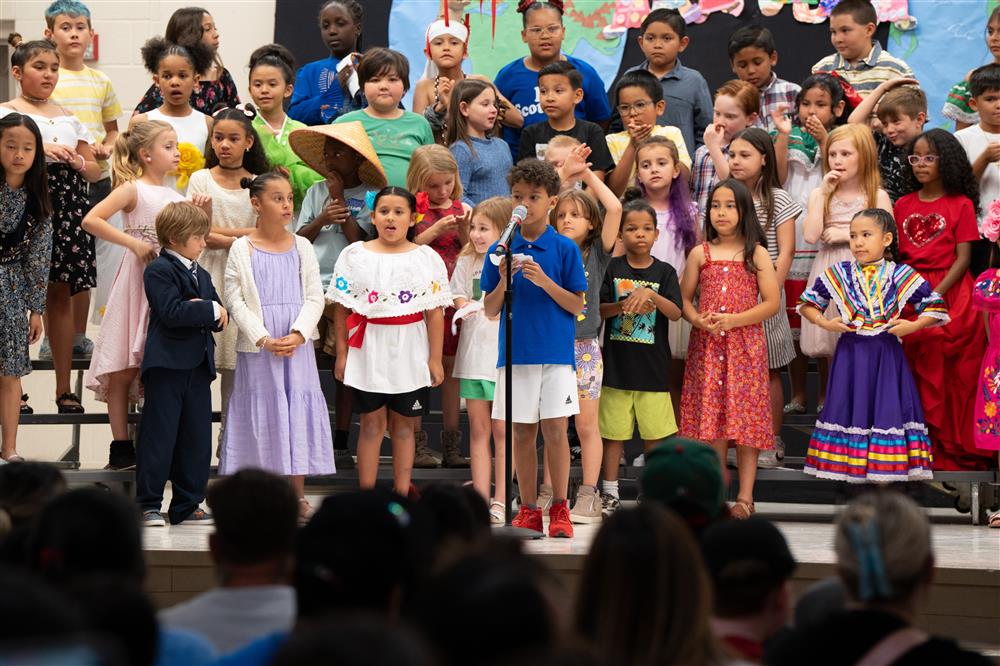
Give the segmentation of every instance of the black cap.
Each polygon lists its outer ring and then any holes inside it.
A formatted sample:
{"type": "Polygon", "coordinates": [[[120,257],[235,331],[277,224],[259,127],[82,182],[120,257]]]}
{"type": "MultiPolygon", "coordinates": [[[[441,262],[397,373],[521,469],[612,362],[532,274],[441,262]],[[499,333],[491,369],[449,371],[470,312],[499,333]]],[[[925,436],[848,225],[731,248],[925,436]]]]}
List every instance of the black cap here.
{"type": "Polygon", "coordinates": [[[727,578],[726,569],[735,563],[748,564],[753,563],[765,570],[776,580],[783,580],[789,577],[796,568],[796,562],[781,531],[767,520],[760,518],[751,518],[746,520],[733,520],[716,523],[707,528],[701,537],[701,546],[705,562],[713,580],[719,581],[727,578]]]}

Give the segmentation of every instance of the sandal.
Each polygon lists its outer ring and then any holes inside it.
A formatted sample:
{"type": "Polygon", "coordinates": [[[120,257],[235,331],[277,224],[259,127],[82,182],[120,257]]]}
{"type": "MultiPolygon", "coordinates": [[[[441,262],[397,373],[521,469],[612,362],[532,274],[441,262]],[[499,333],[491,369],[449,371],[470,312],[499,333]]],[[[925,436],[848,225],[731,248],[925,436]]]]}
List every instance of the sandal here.
{"type": "Polygon", "coordinates": [[[70,392],[66,392],[59,396],[56,400],[59,414],[83,414],[85,411],[78,396],[74,393],[70,392]]]}
{"type": "Polygon", "coordinates": [[[783,414],[805,414],[806,408],[804,404],[796,400],[790,400],[783,408],[783,414]]]}
{"type": "Polygon", "coordinates": [[[29,394],[22,394],[20,400],[20,415],[30,415],[34,413],[33,408],[26,403],[29,399],[29,394]]]}
{"type": "Polygon", "coordinates": [[[1000,528],[1000,511],[999,511],[990,515],[987,523],[989,528],[1000,528]]]}
{"type": "Polygon", "coordinates": [[[9,463],[22,463],[26,460],[21,456],[15,453],[5,458],[0,457],[4,462],[9,463]]]}
{"type": "Polygon", "coordinates": [[[738,520],[744,520],[750,518],[755,512],[755,507],[753,502],[748,502],[741,500],[737,500],[730,509],[731,517],[738,520]]]}

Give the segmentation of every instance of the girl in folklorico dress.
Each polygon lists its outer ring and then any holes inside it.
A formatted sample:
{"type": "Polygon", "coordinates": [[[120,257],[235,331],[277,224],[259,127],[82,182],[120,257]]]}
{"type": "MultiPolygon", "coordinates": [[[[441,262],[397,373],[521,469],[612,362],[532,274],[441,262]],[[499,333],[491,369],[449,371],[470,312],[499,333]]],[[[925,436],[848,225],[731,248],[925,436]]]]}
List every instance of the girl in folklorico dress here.
{"type": "Polygon", "coordinates": [[[254,231],[233,243],[226,268],[224,302],[239,330],[234,388],[228,404],[227,425],[223,435],[219,466],[220,474],[232,474],[245,467],[256,467],[289,477],[300,501],[300,516],[307,518],[313,510],[304,496],[304,476],[333,474],[332,438],[325,397],[320,386],[313,344],[324,303],[317,260],[311,242],[286,228],[292,222],[293,196],[290,183],[284,174],[272,171],[252,179],[244,177],[258,221],[254,231]]]}
{"type": "MultiPolygon", "coordinates": [[[[460,252],[468,241],[468,226],[471,207],[462,201],[463,190],[457,163],[448,149],[436,144],[418,148],[413,153],[407,174],[407,189],[415,195],[417,219],[414,229],[414,243],[431,247],[443,259],[450,281],[460,252]]],[[[443,428],[440,442],[444,467],[466,467],[470,464],[460,451],[461,433],[459,423],[459,383],[452,375],[459,337],[451,332],[454,307],[445,310],[443,353],[445,377],[442,387],[443,428]]],[[[437,463],[428,446],[426,433],[418,428],[415,467],[436,467],[437,463]]]]}
{"type": "Polygon", "coordinates": [[[885,255],[896,240],[896,226],[890,213],[875,207],[858,212],[850,223],[850,244],[853,260],[839,262],[827,268],[800,298],[798,307],[802,318],[821,328],[841,334],[832,360],[825,404],[819,415],[806,453],[805,472],[819,477],[854,482],[888,482],[932,478],[932,453],[918,390],[898,339],[929,326],[940,326],[949,320],[944,301],[918,273],[907,265],[895,263],[885,255]],[[917,311],[916,321],[900,319],[908,303],[917,311]],[[838,315],[829,319],[823,314],[832,302],[838,315]]]}
{"type": "Polygon", "coordinates": [[[18,405],[21,395],[21,378],[32,371],[28,347],[40,339],[51,255],[52,231],[48,220],[51,210],[42,137],[35,122],[25,114],[11,113],[0,119],[0,171],[4,179],[0,186],[0,292],[18,296],[5,298],[0,311],[0,424],[2,439],[0,450],[0,464],[24,460],[17,454],[16,441],[19,422],[18,405]]]}
{"type": "Polygon", "coordinates": [[[392,440],[394,490],[403,496],[409,494],[415,447],[414,429],[416,418],[423,414],[429,398],[429,388],[443,382],[442,348],[444,321],[442,309],[453,304],[446,268],[440,256],[432,248],[414,244],[410,239],[417,215],[415,197],[403,188],[389,186],[371,197],[372,220],[378,235],[374,240],[355,242],[340,253],[326,298],[337,305],[335,320],[337,335],[335,376],[353,389],[354,408],[362,415],[357,460],[361,488],[375,487],[380,449],[387,426],[392,440]]]}
{"type": "MultiPolygon", "coordinates": [[[[982,451],[997,455],[1000,463],[1000,388],[1000,267],[1000,246],[996,245],[1000,237],[1000,201],[993,201],[983,221],[982,228],[983,236],[993,244],[991,266],[978,277],[973,288],[973,306],[984,313],[989,345],[983,358],[978,379],[975,407],[975,444],[982,451]]],[[[988,525],[992,528],[1000,528],[1000,511],[989,516],[988,525]]]]}
{"type": "Polygon", "coordinates": [[[72,298],[96,286],[96,256],[94,239],[82,230],[81,224],[84,212],[89,205],[87,193],[88,182],[95,182],[101,178],[101,171],[90,146],[94,140],[88,129],[70,112],[49,100],[58,81],[59,57],[54,45],[46,40],[23,42],[19,34],[13,32],[8,40],[13,48],[11,59],[11,74],[20,85],[21,95],[0,105],[0,118],[15,112],[29,116],[36,124],[42,136],[52,207],[52,253],[44,323],[51,347],[56,379],[55,400],[59,413],[83,413],[80,397],[71,391],[70,379],[74,330],[72,298]]]}
{"type": "Polygon", "coordinates": [[[763,232],[757,220],[751,194],[742,183],[734,179],[726,179],[716,185],[709,195],[705,221],[705,243],[694,248],[688,256],[682,283],[683,313],[693,328],[689,345],[681,404],[680,436],[711,442],[719,456],[724,474],[727,447],[732,443],[736,445],[739,474],[739,491],[732,511],[735,518],[747,518],[754,513],[753,492],[759,452],[774,447],[769,405],[767,352],[762,322],[777,313],[780,301],[773,263],[763,245],[763,232]],[[700,289],[698,307],[694,303],[695,294],[700,289]]]}
{"type": "Polygon", "coordinates": [[[986,470],[992,461],[975,446],[973,413],[979,369],[986,347],[986,338],[981,318],[972,306],[973,277],[968,273],[973,244],[980,238],[976,220],[979,206],[978,186],[964,149],[954,136],[942,129],[933,129],[918,136],[910,145],[910,186],[920,189],[900,198],[894,208],[899,234],[900,261],[914,268],[945,301],[950,320],[945,326],[920,332],[906,338],[903,347],[919,388],[929,434],[933,447],[935,470],[986,470]]]}
{"type": "Polygon", "coordinates": [[[128,408],[129,402],[138,402],[142,396],[139,374],[145,347],[149,310],[143,283],[143,272],[147,264],[158,256],[160,248],[155,231],[155,217],[167,203],[184,200],[173,188],[162,186],[166,175],[175,168],[179,159],[176,134],[171,126],[161,121],[148,121],[134,125],[116,138],[112,162],[113,192],[87,214],[83,222],[84,229],[94,236],[127,249],[116,271],[85,383],[99,401],[107,402],[112,438],[107,469],[129,469],[135,466],[135,450],[129,434],[128,408]],[[120,230],[107,221],[120,211],[124,227],[120,230]]]}

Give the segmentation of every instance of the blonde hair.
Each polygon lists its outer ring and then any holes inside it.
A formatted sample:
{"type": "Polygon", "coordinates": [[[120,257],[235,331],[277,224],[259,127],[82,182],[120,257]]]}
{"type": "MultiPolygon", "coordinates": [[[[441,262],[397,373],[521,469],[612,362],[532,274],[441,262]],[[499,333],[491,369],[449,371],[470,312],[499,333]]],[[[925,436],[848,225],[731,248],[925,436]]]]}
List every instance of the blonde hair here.
{"type": "Polygon", "coordinates": [[[449,150],[443,146],[435,144],[421,146],[416,149],[411,157],[406,179],[407,190],[415,194],[423,190],[428,179],[434,174],[454,174],[454,185],[450,198],[455,201],[461,198],[463,191],[457,163],[449,150]]]}
{"type": "Polygon", "coordinates": [[[837,570],[851,597],[860,601],[894,601],[906,599],[918,588],[933,560],[929,522],[920,507],[911,499],[894,490],[880,490],[862,495],[849,503],[837,521],[834,546],[837,557],[837,570]]]}
{"type": "Polygon", "coordinates": [[[715,97],[724,96],[733,97],[747,116],[755,114],[759,115],[761,111],[760,104],[760,93],[756,87],[748,82],[736,79],[726,82],[716,90],[715,97]]]}
{"type": "Polygon", "coordinates": [[[585,260],[593,243],[599,241],[602,233],[603,220],[598,202],[586,190],[570,189],[559,194],[556,203],[552,208],[549,214],[549,223],[558,232],[557,226],[558,212],[563,203],[568,201],[576,205],[580,211],[592,226],[583,242],[583,251],[585,260]]]}
{"type": "MultiPolygon", "coordinates": [[[[513,201],[508,197],[495,196],[482,201],[473,208],[470,220],[474,220],[477,215],[485,216],[493,225],[498,234],[502,233],[505,227],[511,218],[513,211],[513,201]]],[[[461,250],[461,255],[476,255],[475,246],[469,240],[461,250]]]]}
{"type": "Polygon", "coordinates": [[[573,148],[582,144],[580,141],[574,137],[567,135],[557,135],[548,142],[548,148],[573,148]]]}
{"type": "MultiPolygon", "coordinates": [[[[823,171],[824,175],[830,171],[828,152],[830,147],[837,141],[846,140],[850,141],[858,153],[858,176],[861,190],[865,193],[866,201],[863,208],[872,208],[877,207],[878,193],[881,187],[881,179],[878,165],[877,148],[870,129],[864,124],[848,124],[836,127],[829,134],[823,148],[823,153],[826,157],[823,164],[823,171]]],[[[836,187],[833,192],[827,195],[824,202],[824,219],[828,218],[830,213],[830,203],[836,191],[836,187]]]]}
{"type": "Polygon", "coordinates": [[[156,215],[155,225],[157,238],[162,247],[168,247],[174,244],[183,244],[192,236],[200,235],[205,236],[210,232],[211,224],[208,215],[200,208],[188,201],[170,202],[156,215]]]}
{"type": "Polygon", "coordinates": [[[117,187],[121,184],[139,179],[143,173],[143,167],[139,151],[144,148],[148,150],[159,135],[166,131],[173,131],[173,127],[164,121],[152,120],[138,123],[129,129],[120,133],[116,139],[114,146],[110,164],[113,187],[117,187]]]}

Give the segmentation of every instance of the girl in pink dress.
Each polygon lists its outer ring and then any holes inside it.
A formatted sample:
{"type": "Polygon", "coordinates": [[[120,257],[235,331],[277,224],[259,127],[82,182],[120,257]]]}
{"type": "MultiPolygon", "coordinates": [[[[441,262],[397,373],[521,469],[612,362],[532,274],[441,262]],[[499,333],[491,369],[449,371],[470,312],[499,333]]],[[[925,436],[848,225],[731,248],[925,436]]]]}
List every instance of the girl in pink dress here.
{"type": "MultiPolygon", "coordinates": [[[[972,299],[973,307],[984,312],[989,343],[981,364],[974,413],[975,426],[974,435],[976,448],[986,451],[996,452],[1000,463],[1000,268],[996,268],[1000,247],[994,247],[991,267],[979,275],[974,285],[972,299]]],[[[986,239],[1000,246],[1000,201],[993,201],[989,208],[989,212],[983,222],[982,233],[986,239]]],[[[988,524],[990,528],[1000,528],[1000,511],[989,515],[988,524]]]]}
{"type": "MultiPolygon", "coordinates": [[[[417,203],[417,222],[414,228],[413,242],[419,245],[429,245],[443,259],[450,280],[462,249],[468,241],[470,207],[461,201],[463,191],[457,163],[449,150],[439,145],[427,145],[414,150],[407,174],[407,189],[415,195],[417,203]]],[[[469,467],[469,462],[460,452],[461,432],[459,426],[459,380],[453,377],[454,362],[458,346],[458,336],[452,333],[451,323],[455,310],[450,306],[445,312],[443,354],[445,377],[441,390],[443,421],[441,444],[444,466],[449,467],[469,467]]],[[[426,435],[418,426],[415,467],[437,467],[428,447],[426,435]]]]}
{"type": "Polygon", "coordinates": [[[144,267],[157,256],[160,250],[155,231],[155,216],[167,203],[184,199],[175,190],[162,185],[164,177],[179,164],[177,135],[169,124],[156,120],[139,123],[119,135],[115,143],[112,167],[114,190],[85,216],[82,226],[90,234],[127,249],[112,285],[86,379],[86,387],[94,392],[96,399],[107,403],[113,439],[110,448],[108,469],[129,469],[135,466],[135,451],[128,432],[128,404],[139,400],[141,393],[138,375],[142,360],[148,321],[148,306],[143,287],[144,267]],[[119,230],[106,220],[123,211],[123,229],[119,230]]]}
{"type": "Polygon", "coordinates": [[[732,508],[734,518],[747,518],[754,512],[753,493],[759,451],[773,448],[773,431],[770,419],[767,352],[762,322],[777,313],[780,305],[779,289],[773,264],[762,242],[763,232],[757,220],[752,197],[746,187],[736,179],[726,179],[715,186],[709,195],[705,226],[705,243],[694,248],[688,256],[681,286],[684,316],[692,325],[681,403],[680,435],[710,442],[723,462],[730,442],[736,444],[739,475],[739,487],[736,504],[732,508]],[[698,306],[693,303],[700,287],[698,306]]]}

